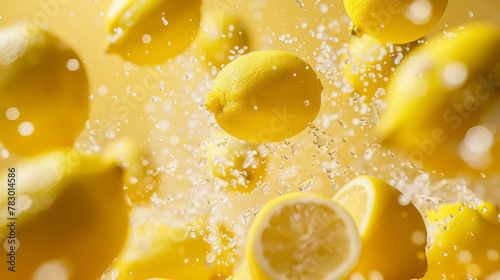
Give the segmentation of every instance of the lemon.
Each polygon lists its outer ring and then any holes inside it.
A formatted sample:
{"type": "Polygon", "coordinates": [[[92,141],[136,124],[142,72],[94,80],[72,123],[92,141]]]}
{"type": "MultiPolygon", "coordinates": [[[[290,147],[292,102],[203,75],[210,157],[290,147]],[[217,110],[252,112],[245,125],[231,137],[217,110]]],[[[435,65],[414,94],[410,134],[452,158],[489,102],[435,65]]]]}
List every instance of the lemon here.
{"type": "Polygon", "coordinates": [[[348,273],[354,266],[358,260],[361,250],[360,238],[353,220],[343,208],[331,200],[311,193],[289,193],[271,200],[263,206],[253,222],[248,235],[246,253],[249,268],[254,279],[264,280],[269,279],[338,279],[348,273]]]}
{"type": "Polygon", "coordinates": [[[202,217],[187,221],[177,221],[165,218],[160,210],[153,208],[145,208],[135,207],[131,215],[131,234],[124,249],[111,268],[111,276],[118,276],[118,279],[144,279],[154,277],[177,279],[197,279],[201,280],[222,279],[230,275],[235,261],[234,248],[232,247],[233,233],[221,224],[210,225],[208,221],[202,217]]]}
{"type": "Polygon", "coordinates": [[[315,72],[309,64],[293,54],[276,50],[264,50],[243,55],[230,63],[219,72],[214,82],[213,88],[206,98],[206,106],[209,111],[214,114],[215,119],[221,128],[230,134],[244,141],[258,143],[280,141],[298,134],[306,128],[308,123],[312,122],[318,114],[321,104],[321,97],[322,85],[315,72]]]}
{"type": "MultiPolygon", "coordinates": [[[[48,153],[17,163],[15,169],[15,215],[9,216],[8,201],[12,201],[7,195],[7,191],[0,192],[1,217],[0,238],[1,244],[7,244],[13,235],[8,226],[11,222],[15,222],[15,242],[9,244],[14,245],[16,250],[16,272],[12,273],[5,268],[0,270],[0,279],[96,279],[104,272],[121,250],[126,240],[128,225],[128,207],[122,185],[122,168],[99,157],[82,155],[72,151],[66,150],[48,153]],[[8,220],[8,217],[17,217],[17,221],[8,220]]],[[[5,170],[0,176],[3,182],[12,177],[7,174],[5,170]]]]}
{"type": "Polygon", "coordinates": [[[242,19],[235,15],[228,13],[218,13],[214,10],[208,10],[203,13],[201,23],[201,27],[195,42],[196,42],[198,47],[202,52],[205,61],[211,66],[213,65],[219,69],[237,57],[247,52],[251,48],[249,35],[246,27],[242,19]]]}
{"type": "Polygon", "coordinates": [[[338,190],[332,199],[343,206],[352,216],[358,228],[362,240],[363,248],[359,262],[353,271],[352,275],[362,275],[368,279],[371,275],[379,275],[386,279],[409,279],[422,277],[426,270],[425,250],[426,242],[426,229],[424,221],[419,211],[411,202],[403,203],[403,194],[398,190],[385,182],[370,176],[363,175],[354,179],[338,190]]]}
{"type": "Polygon", "coordinates": [[[498,207],[490,202],[483,202],[475,208],[469,207],[463,202],[441,204],[427,212],[427,220],[430,225],[431,241],[427,253],[429,268],[424,278],[425,279],[494,279],[500,270],[500,224],[498,207]]]}
{"type": "Polygon", "coordinates": [[[373,97],[379,88],[385,89],[388,81],[395,71],[396,68],[412,49],[418,45],[418,40],[411,43],[397,45],[390,43],[384,43],[369,35],[364,34],[361,38],[355,37],[351,38],[347,47],[347,52],[345,56],[345,62],[344,73],[356,93],[361,95],[365,95],[369,98],[373,97]]]}
{"type": "Polygon", "coordinates": [[[405,44],[419,39],[428,33],[437,23],[441,18],[445,11],[449,0],[394,0],[390,1],[382,0],[343,0],[344,6],[352,22],[351,32],[358,36],[368,34],[383,42],[390,42],[396,44],[405,44]]]}
{"type": "Polygon", "coordinates": [[[67,45],[59,39],[27,22],[19,22],[0,29],[0,130],[0,140],[7,149],[13,153],[24,156],[29,156],[64,147],[72,146],[76,138],[83,129],[89,113],[89,89],[87,75],[82,62],[76,53],[67,45]]]}
{"type": "Polygon", "coordinates": [[[211,168],[212,173],[218,180],[218,185],[222,186],[225,190],[232,191],[239,193],[250,193],[254,191],[258,184],[266,175],[267,156],[260,151],[258,145],[245,142],[241,140],[233,138],[223,138],[221,139],[216,139],[208,146],[207,157],[208,164],[211,168]]]}
{"type": "Polygon", "coordinates": [[[132,138],[120,138],[107,145],[103,152],[103,157],[114,162],[123,168],[124,171],[123,178],[126,193],[133,205],[141,204],[149,201],[153,193],[158,190],[158,183],[153,174],[153,170],[148,167],[151,163],[149,158],[145,154],[144,152],[132,138]]]}
{"type": "MultiPolygon", "coordinates": [[[[431,38],[427,44],[417,47],[401,65],[396,75],[388,82],[386,98],[387,110],[381,114],[380,125],[377,129],[380,137],[384,139],[385,144],[404,150],[413,162],[442,171],[452,172],[463,160],[458,156],[460,144],[464,139],[471,128],[478,125],[491,104],[495,103],[498,88],[497,81],[500,74],[500,53],[496,50],[500,49],[500,33],[498,28],[484,23],[475,23],[452,29],[449,33],[431,38]],[[451,164],[443,164],[444,160],[451,164]]],[[[484,150],[488,148],[479,146],[477,150],[484,150]]]]}
{"type": "Polygon", "coordinates": [[[105,22],[106,29],[108,33],[107,52],[119,54],[122,58],[138,65],[153,65],[162,63],[182,53],[193,42],[199,27],[201,15],[200,8],[202,0],[189,0],[185,1],[165,0],[114,0],[106,13],[105,22]]]}
{"type": "Polygon", "coordinates": [[[253,278],[249,269],[246,265],[240,269],[238,273],[237,272],[233,278],[233,280],[253,280],[253,278]]]}

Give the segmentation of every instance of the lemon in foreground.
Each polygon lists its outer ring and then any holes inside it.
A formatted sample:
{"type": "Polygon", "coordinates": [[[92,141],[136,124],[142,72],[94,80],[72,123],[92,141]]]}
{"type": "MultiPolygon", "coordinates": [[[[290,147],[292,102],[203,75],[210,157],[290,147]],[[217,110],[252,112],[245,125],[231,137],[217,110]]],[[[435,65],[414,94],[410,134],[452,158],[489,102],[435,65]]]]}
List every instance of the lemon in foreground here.
{"type": "Polygon", "coordinates": [[[87,75],[82,62],[74,50],[59,39],[47,32],[39,29],[26,21],[0,28],[0,86],[0,140],[7,149],[16,154],[26,156],[34,155],[50,150],[71,146],[79,134],[83,129],[89,113],[89,89],[87,75]]]}
{"type": "Polygon", "coordinates": [[[388,81],[395,71],[396,68],[412,49],[418,45],[418,41],[406,44],[397,45],[390,43],[384,43],[369,35],[364,34],[361,38],[355,37],[351,38],[347,47],[347,52],[345,56],[345,65],[344,72],[355,92],[361,95],[365,95],[369,98],[373,97],[379,88],[385,89],[388,81]]]}
{"type": "Polygon", "coordinates": [[[222,66],[226,65],[232,60],[248,51],[250,47],[250,38],[246,26],[240,17],[229,13],[224,13],[220,14],[212,10],[208,10],[203,13],[201,22],[202,24],[196,40],[197,46],[201,50],[205,60],[210,66],[212,65],[220,69],[222,66]]]}
{"type": "MultiPolygon", "coordinates": [[[[0,228],[0,243],[5,244],[12,240],[8,217],[16,217],[15,224],[16,238],[11,245],[15,245],[17,263],[16,272],[12,273],[5,268],[0,271],[0,279],[62,279],[79,280],[98,279],[119,253],[125,243],[128,227],[128,207],[122,185],[122,172],[121,168],[98,157],[81,155],[73,151],[56,151],[20,162],[15,166],[16,196],[14,215],[6,217],[9,213],[7,191],[0,193],[0,198],[2,226],[0,228]]],[[[0,177],[3,182],[7,182],[7,178],[13,178],[6,171],[0,177]]]]}
{"type": "Polygon", "coordinates": [[[473,209],[462,202],[448,204],[441,204],[427,212],[427,220],[430,224],[431,241],[430,246],[426,252],[429,265],[428,271],[424,279],[497,279],[500,272],[500,218],[497,206],[489,202],[483,202],[473,209]]]}
{"type": "Polygon", "coordinates": [[[153,174],[153,168],[148,168],[151,164],[150,159],[146,157],[143,151],[133,139],[129,138],[120,138],[108,144],[108,146],[104,149],[102,157],[114,162],[123,168],[124,172],[123,177],[123,181],[126,193],[133,205],[149,202],[152,195],[158,188],[158,183],[153,174]]]}
{"type": "Polygon", "coordinates": [[[182,53],[193,42],[199,27],[201,15],[200,8],[202,0],[188,0],[184,1],[168,0],[114,0],[106,14],[105,23],[108,36],[107,53],[117,53],[124,59],[139,65],[153,65],[162,63],[182,53]]]}
{"type": "Polygon", "coordinates": [[[369,176],[359,176],[345,185],[334,195],[333,199],[347,210],[353,218],[361,236],[363,247],[360,259],[352,274],[367,277],[374,274],[379,275],[386,279],[409,279],[422,277],[427,269],[427,265],[425,257],[426,235],[427,233],[424,221],[420,213],[414,205],[410,202],[403,203],[402,194],[399,190],[380,180],[369,176]]]}
{"type": "Polygon", "coordinates": [[[291,53],[274,50],[263,50],[243,55],[230,63],[219,72],[216,78],[211,92],[207,95],[206,106],[209,111],[214,114],[215,119],[221,128],[230,134],[244,141],[258,143],[280,141],[293,136],[304,130],[310,122],[314,120],[320,110],[322,85],[315,72],[308,63],[291,53]]]}
{"type": "Polygon", "coordinates": [[[154,277],[158,277],[174,279],[197,279],[201,280],[224,279],[230,275],[235,261],[234,248],[232,247],[233,233],[221,224],[209,225],[209,219],[205,220],[201,217],[184,221],[176,221],[164,216],[160,209],[146,208],[135,207],[131,215],[131,234],[124,249],[111,268],[107,279],[113,279],[113,275],[121,279],[144,279],[154,277]]]}
{"type": "MultiPolygon", "coordinates": [[[[481,159],[482,155],[488,155],[490,146],[485,142],[466,138],[469,130],[487,120],[486,115],[489,111],[493,112],[496,107],[491,105],[498,101],[498,89],[497,85],[500,75],[500,33],[498,27],[483,23],[474,23],[461,27],[456,27],[449,32],[429,39],[428,43],[413,50],[409,57],[403,61],[397,73],[388,83],[386,96],[387,110],[381,114],[380,125],[376,128],[384,143],[405,151],[414,164],[421,164],[425,167],[455,174],[457,169],[466,170],[487,168],[490,162],[481,159]],[[460,145],[466,139],[465,151],[460,151],[460,145]]],[[[479,127],[481,133],[483,139],[489,135],[487,129],[479,127]]],[[[487,125],[497,125],[494,121],[487,125]]]]}
{"type": "Polygon", "coordinates": [[[266,175],[267,156],[260,151],[258,145],[245,142],[241,140],[233,138],[214,139],[207,148],[207,160],[212,172],[218,183],[224,189],[230,191],[234,191],[238,193],[250,193],[255,190],[258,184],[266,175]]]}
{"type": "Polygon", "coordinates": [[[246,253],[248,265],[253,278],[261,280],[272,279],[338,279],[348,273],[357,262],[361,251],[361,245],[360,238],[353,220],[343,208],[330,199],[309,193],[289,193],[271,200],[263,206],[253,222],[250,229],[247,241],[246,253]]]}
{"type": "Polygon", "coordinates": [[[445,11],[449,0],[401,0],[397,1],[375,0],[344,0],[344,6],[352,22],[351,32],[358,36],[368,34],[383,42],[390,42],[396,44],[402,44],[411,42],[419,39],[428,33],[437,23],[441,18],[445,11]]]}

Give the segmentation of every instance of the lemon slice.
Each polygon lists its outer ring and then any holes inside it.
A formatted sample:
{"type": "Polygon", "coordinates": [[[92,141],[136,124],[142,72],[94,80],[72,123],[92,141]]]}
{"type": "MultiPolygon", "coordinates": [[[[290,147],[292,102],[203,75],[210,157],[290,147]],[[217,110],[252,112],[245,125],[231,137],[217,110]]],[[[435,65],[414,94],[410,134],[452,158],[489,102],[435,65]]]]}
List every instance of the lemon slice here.
{"type": "Polygon", "coordinates": [[[351,181],[338,191],[332,199],[337,202],[345,208],[353,218],[358,228],[362,239],[363,249],[359,262],[353,272],[354,275],[362,275],[368,278],[372,275],[379,275],[387,279],[408,279],[422,277],[425,273],[427,266],[425,255],[426,238],[427,234],[424,221],[419,211],[411,202],[405,202],[402,193],[390,185],[376,178],[367,176],[360,176],[351,181]]]}
{"type": "Polygon", "coordinates": [[[329,199],[311,193],[294,193],[278,197],[268,202],[260,211],[251,227],[247,243],[247,256],[249,268],[254,279],[337,279],[348,273],[357,263],[361,250],[360,238],[353,220],[343,208],[329,199]]]}

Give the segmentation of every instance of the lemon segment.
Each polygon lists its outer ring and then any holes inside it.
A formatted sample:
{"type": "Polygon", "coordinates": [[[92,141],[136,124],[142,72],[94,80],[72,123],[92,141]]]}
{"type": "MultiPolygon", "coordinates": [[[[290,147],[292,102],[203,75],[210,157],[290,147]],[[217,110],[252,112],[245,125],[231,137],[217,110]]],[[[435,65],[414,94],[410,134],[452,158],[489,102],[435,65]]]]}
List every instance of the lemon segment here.
{"type": "Polygon", "coordinates": [[[175,279],[197,279],[201,280],[224,279],[230,275],[236,259],[234,249],[230,244],[234,237],[232,232],[222,224],[208,225],[209,220],[201,217],[186,221],[176,221],[166,220],[160,210],[152,208],[135,207],[131,215],[131,233],[123,251],[110,268],[111,273],[105,279],[113,279],[113,275],[118,275],[118,279],[129,277],[136,279],[144,279],[154,277],[159,277],[175,279]]]}
{"type": "Polygon", "coordinates": [[[409,279],[422,277],[427,269],[425,256],[426,236],[427,232],[423,218],[415,206],[410,202],[402,204],[402,193],[390,185],[378,179],[368,176],[359,176],[344,186],[334,195],[333,200],[343,206],[353,218],[361,236],[363,250],[359,261],[351,275],[361,275],[365,277],[374,274],[380,275],[387,279],[409,279]]]}
{"type": "Polygon", "coordinates": [[[368,34],[383,42],[388,42],[396,44],[405,44],[417,40],[425,35],[438,23],[445,11],[449,0],[400,0],[396,1],[376,0],[343,0],[344,6],[352,22],[351,33],[358,36],[368,34]]]}
{"type": "MultiPolygon", "coordinates": [[[[16,164],[16,239],[16,259],[21,263],[15,273],[15,279],[55,279],[57,275],[65,275],[64,279],[81,280],[98,278],[112,262],[124,245],[128,230],[128,206],[122,186],[122,171],[120,167],[106,161],[99,157],[82,155],[70,150],[64,150],[43,154],[16,164]]],[[[10,236],[7,217],[8,203],[7,192],[0,192],[0,198],[2,225],[0,229],[0,239],[2,243],[10,236]]],[[[0,279],[12,279],[12,272],[2,268],[0,272],[0,279]]],[[[7,183],[7,173],[1,173],[0,178],[7,183]]]]}
{"type": "Polygon", "coordinates": [[[182,53],[194,40],[198,31],[201,14],[200,10],[201,0],[176,1],[172,0],[114,0],[109,8],[105,18],[106,29],[109,35],[106,49],[108,53],[117,53],[124,59],[139,65],[153,65],[162,63],[182,53]]]}
{"type": "Polygon", "coordinates": [[[67,45],[59,39],[27,22],[20,22],[0,29],[0,85],[0,140],[6,149],[13,153],[24,156],[30,156],[56,149],[70,147],[83,129],[89,113],[89,92],[88,79],[83,63],[75,52],[67,45]]]}
{"type": "Polygon", "coordinates": [[[437,206],[436,210],[432,209],[427,212],[427,220],[430,224],[431,240],[430,246],[426,252],[429,265],[428,271],[423,279],[496,279],[500,265],[500,229],[499,212],[497,206],[489,202],[484,202],[473,208],[461,202],[450,204],[442,204],[437,206]]]}
{"type": "Polygon", "coordinates": [[[206,108],[214,115],[215,119],[221,128],[233,136],[248,142],[259,143],[279,141],[292,137],[305,129],[308,123],[312,122],[318,114],[321,104],[321,83],[312,67],[294,54],[275,50],[267,50],[250,53],[242,56],[231,62],[218,73],[211,91],[206,97],[206,108]]]}
{"type": "Polygon", "coordinates": [[[202,55],[209,66],[214,66],[220,69],[236,58],[249,51],[251,46],[250,39],[247,29],[242,19],[238,16],[227,13],[218,13],[214,10],[208,10],[203,13],[200,30],[195,41],[197,48],[201,51],[202,55]]]}
{"type": "Polygon", "coordinates": [[[253,223],[249,232],[246,252],[249,268],[254,279],[337,279],[347,274],[356,263],[361,251],[360,238],[353,220],[343,208],[329,199],[309,193],[291,193],[273,199],[263,206],[253,223]]]}
{"type": "MultiPolygon", "coordinates": [[[[381,114],[379,127],[376,128],[378,136],[383,139],[383,143],[405,151],[413,163],[451,173],[464,168],[484,169],[488,167],[488,161],[466,161],[468,155],[477,157],[480,155],[468,150],[459,153],[460,145],[470,129],[481,124],[489,111],[494,110],[489,106],[495,103],[497,90],[494,82],[500,71],[500,33],[497,27],[484,23],[474,23],[452,29],[446,34],[430,38],[427,44],[417,47],[408,58],[403,61],[397,74],[388,83],[386,96],[387,110],[381,114]]],[[[488,148],[480,147],[478,149],[488,154],[488,148]]]]}
{"type": "Polygon", "coordinates": [[[245,142],[241,140],[233,138],[224,138],[221,140],[216,140],[207,147],[207,161],[212,173],[217,180],[217,184],[226,190],[241,193],[252,193],[260,182],[265,178],[266,174],[267,156],[260,151],[258,145],[245,142]]]}

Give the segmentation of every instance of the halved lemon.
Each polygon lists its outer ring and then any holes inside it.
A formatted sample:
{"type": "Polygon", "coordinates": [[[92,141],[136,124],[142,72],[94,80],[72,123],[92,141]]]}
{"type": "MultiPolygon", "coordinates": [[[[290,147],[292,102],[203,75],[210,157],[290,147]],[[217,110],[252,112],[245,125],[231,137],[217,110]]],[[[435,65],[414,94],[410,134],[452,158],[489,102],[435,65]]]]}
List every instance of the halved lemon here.
{"type": "Polygon", "coordinates": [[[309,193],[291,193],[273,199],[264,205],[252,224],[247,242],[247,258],[250,271],[254,279],[312,279],[316,280],[325,279],[337,279],[347,274],[357,263],[361,250],[360,238],[354,222],[347,212],[339,205],[330,199],[309,193]]]}
{"type": "Polygon", "coordinates": [[[399,190],[383,181],[369,176],[359,176],[340,189],[332,199],[337,202],[345,208],[353,218],[359,230],[362,240],[363,251],[359,261],[353,271],[352,276],[363,276],[370,279],[377,275],[387,279],[409,279],[422,277],[427,269],[427,262],[425,256],[425,250],[427,235],[425,223],[419,211],[399,190]]]}

